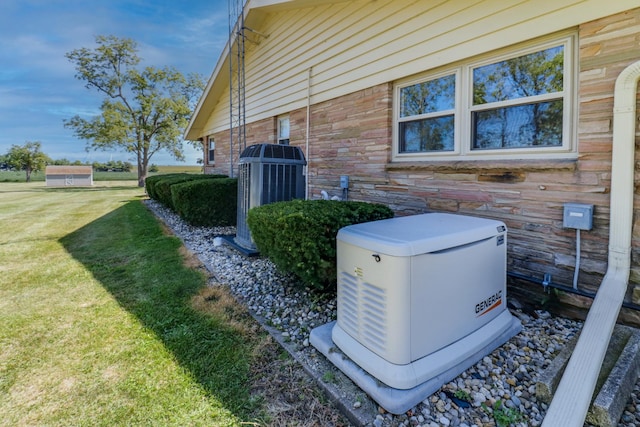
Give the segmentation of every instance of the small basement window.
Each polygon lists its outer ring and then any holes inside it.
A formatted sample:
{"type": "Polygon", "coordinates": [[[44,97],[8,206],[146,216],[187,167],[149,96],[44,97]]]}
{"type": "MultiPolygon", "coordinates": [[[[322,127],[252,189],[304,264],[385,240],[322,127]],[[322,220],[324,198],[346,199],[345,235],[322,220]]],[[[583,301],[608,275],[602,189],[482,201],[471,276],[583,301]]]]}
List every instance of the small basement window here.
{"type": "Polygon", "coordinates": [[[281,145],[289,145],[290,139],[289,140],[290,127],[289,116],[287,115],[278,117],[277,122],[277,143],[281,145]]]}
{"type": "Polygon", "coordinates": [[[208,140],[208,163],[210,164],[214,164],[215,162],[215,141],[213,137],[209,137],[208,140]]]}

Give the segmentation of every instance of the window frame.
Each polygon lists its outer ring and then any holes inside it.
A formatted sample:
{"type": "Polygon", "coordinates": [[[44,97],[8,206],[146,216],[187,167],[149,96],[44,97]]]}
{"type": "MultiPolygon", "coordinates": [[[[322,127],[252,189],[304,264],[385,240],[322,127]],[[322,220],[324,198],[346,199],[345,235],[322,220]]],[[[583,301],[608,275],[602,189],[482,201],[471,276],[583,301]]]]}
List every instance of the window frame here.
{"type": "Polygon", "coordinates": [[[208,137],[207,148],[208,151],[207,156],[207,164],[214,165],[215,163],[215,141],[214,137],[208,137]]]}
{"type": "Polygon", "coordinates": [[[284,114],[286,115],[281,115],[276,118],[276,143],[280,145],[290,145],[290,118],[289,114],[284,114]],[[282,122],[286,120],[287,124],[287,133],[286,137],[281,136],[282,122]]]}
{"type": "Polygon", "coordinates": [[[578,51],[575,31],[571,31],[531,41],[472,58],[396,82],[393,95],[393,120],[392,161],[456,160],[496,160],[514,158],[536,159],[555,158],[577,158],[577,115],[578,51]],[[527,102],[509,100],[473,106],[473,69],[515,58],[562,45],[564,49],[563,80],[563,91],[527,97],[527,102]],[[514,105],[530,105],[536,102],[557,99],[563,100],[562,144],[558,146],[519,147],[472,149],[473,125],[472,119],[474,111],[484,111],[514,105]],[[423,119],[436,114],[431,113],[404,118],[400,117],[402,89],[413,85],[455,74],[454,139],[454,150],[443,151],[400,152],[400,123],[423,119]]]}
{"type": "Polygon", "coordinates": [[[394,153],[398,155],[400,144],[399,132],[400,130],[400,123],[428,119],[434,119],[453,115],[454,121],[454,145],[453,150],[443,151],[427,151],[421,152],[401,153],[404,155],[421,155],[428,154],[431,156],[450,156],[455,154],[459,154],[460,117],[457,113],[457,107],[450,109],[432,112],[411,116],[411,119],[400,117],[401,103],[401,89],[425,82],[435,80],[452,75],[454,76],[455,87],[454,92],[454,104],[460,99],[460,86],[458,83],[460,79],[460,74],[458,69],[454,68],[448,68],[438,72],[429,74],[427,78],[420,78],[412,80],[405,84],[396,88],[394,100],[394,106],[397,111],[394,111],[394,123],[395,127],[394,132],[395,143],[394,153]]]}

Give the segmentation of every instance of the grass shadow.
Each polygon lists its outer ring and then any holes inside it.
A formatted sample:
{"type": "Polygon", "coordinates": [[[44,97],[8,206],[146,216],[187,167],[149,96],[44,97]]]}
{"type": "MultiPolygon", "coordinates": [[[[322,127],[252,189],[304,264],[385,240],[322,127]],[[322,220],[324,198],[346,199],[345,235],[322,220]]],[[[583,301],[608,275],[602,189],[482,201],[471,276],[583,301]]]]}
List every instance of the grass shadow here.
{"type": "Polygon", "coordinates": [[[181,243],[179,239],[165,234],[159,222],[140,201],[132,201],[64,237],[60,241],[68,252],[84,266],[116,299],[121,306],[136,317],[145,327],[154,332],[179,363],[209,394],[240,419],[250,419],[258,404],[250,396],[249,375],[252,344],[250,335],[241,333],[222,319],[199,312],[192,306],[192,299],[206,284],[206,278],[203,272],[185,265],[185,258],[180,252],[181,243]]]}
{"type": "Polygon", "coordinates": [[[118,186],[114,185],[115,186],[103,186],[81,187],[45,187],[40,189],[40,191],[56,193],[59,192],[67,193],[68,192],[85,192],[89,191],[92,192],[109,191],[130,190],[134,188],[139,188],[136,186],[126,186],[122,185],[118,186]]]}
{"type": "Polygon", "coordinates": [[[97,185],[89,187],[47,187],[42,183],[30,183],[28,184],[15,182],[8,185],[0,187],[0,193],[77,193],[94,192],[117,191],[126,191],[141,188],[136,185],[107,185],[103,186],[97,185]]]}

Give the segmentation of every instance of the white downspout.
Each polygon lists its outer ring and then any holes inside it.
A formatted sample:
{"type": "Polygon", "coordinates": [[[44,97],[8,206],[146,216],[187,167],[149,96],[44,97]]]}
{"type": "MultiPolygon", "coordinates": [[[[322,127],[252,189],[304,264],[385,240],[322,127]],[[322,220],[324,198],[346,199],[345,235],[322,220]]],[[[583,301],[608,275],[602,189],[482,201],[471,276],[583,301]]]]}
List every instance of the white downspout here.
{"type": "Polygon", "coordinates": [[[631,240],[633,220],[634,166],[637,92],[638,82],[640,78],[640,60],[624,69],[616,79],[614,96],[612,162],[611,169],[610,221],[608,269],[589,311],[577,343],[543,422],[542,427],[582,427],[592,399],[598,377],[608,346],[627,288],[630,266],[631,240]]]}

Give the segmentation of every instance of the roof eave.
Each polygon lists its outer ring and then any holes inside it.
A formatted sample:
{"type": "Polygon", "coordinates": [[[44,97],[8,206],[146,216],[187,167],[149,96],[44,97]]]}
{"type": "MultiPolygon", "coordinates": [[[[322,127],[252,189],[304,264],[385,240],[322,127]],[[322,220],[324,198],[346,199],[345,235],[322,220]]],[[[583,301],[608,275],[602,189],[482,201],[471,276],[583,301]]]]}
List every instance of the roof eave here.
{"type": "MultiPolygon", "coordinates": [[[[197,104],[193,114],[185,130],[184,135],[184,140],[197,140],[203,136],[205,122],[213,110],[223,90],[228,89],[229,74],[222,71],[228,69],[229,63],[230,44],[228,39],[227,43],[221,54],[204,90],[197,104]]],[[[256,30],[252,25],[260,21],[259,17],[264,13],[281,10],[309,7],[324,4],[341,3],[349,0],[247,0],[244,12],[245,24],[256,30]]]]}

